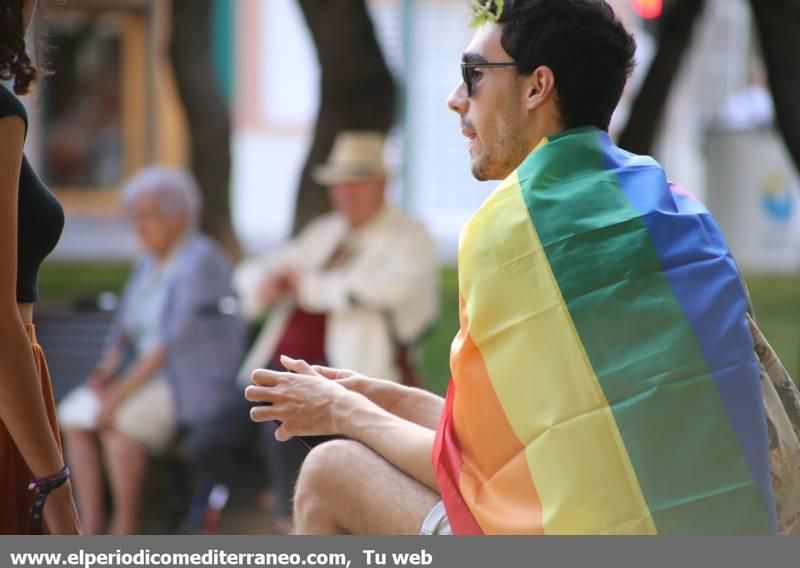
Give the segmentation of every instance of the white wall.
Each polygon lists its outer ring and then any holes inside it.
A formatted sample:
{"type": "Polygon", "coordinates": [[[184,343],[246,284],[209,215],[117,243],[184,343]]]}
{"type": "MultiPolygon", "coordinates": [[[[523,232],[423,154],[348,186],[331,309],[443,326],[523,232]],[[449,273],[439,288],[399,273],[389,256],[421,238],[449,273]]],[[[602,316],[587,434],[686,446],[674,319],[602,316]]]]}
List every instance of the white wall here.
{"type": "Polygon", "coordinates": [[[296,188],[319,102],[318,83],[319,71],[312,41],[303,21],[301,12],[295,0],[259,0],[260,4],[256,13],[259,19],[250,29],[254,35],[241,44],[257,49],[258,53],[250,53],[245,49],[238,49],[236,54],[244,59],[244,72],[237,74],[237,105],[256,96],[254,105],[246,108],[235,129],[232,142],[233,167],[232,190],[234,225],[246,249],[254,251],[275,245],[288,235],[293,215],[296,188]]]}

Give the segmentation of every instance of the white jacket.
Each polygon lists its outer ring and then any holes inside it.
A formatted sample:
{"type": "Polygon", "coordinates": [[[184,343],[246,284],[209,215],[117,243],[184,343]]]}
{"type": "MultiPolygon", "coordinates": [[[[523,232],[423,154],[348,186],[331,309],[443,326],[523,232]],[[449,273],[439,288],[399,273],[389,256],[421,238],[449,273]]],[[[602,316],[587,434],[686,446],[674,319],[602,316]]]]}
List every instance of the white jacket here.
{"type": "MultiPolygon", "coordinates": [[[[343,217],[336,213],[326,214],[313,221],[279,254],[246,261],[236,271],[234,279],[245,316],[251,318],[258,316],[266,309],[259,297],[262,284],[269,276],[288,268],[300,273],[297,304],[307,312],[326,312],[325,349],[330,366],[356,370],[368,376],[399,381],[399,373],[394,363],[395,347],[394,336],[404,343],[414,342],[436,319],[439,307],[438,272],[435,244],[422,224],[387,204],[372,220],[352,231],[343,217]],[[347,235],[347,249],[352,251],[351,260],[341,267],[328,270],[320,270],[347,235]]],[[[250,373],[270,361],[294,307],[294,301],[288,300],[277,305],[245,360],[239,374],[240,380],[249,384],[250,373]]]]}

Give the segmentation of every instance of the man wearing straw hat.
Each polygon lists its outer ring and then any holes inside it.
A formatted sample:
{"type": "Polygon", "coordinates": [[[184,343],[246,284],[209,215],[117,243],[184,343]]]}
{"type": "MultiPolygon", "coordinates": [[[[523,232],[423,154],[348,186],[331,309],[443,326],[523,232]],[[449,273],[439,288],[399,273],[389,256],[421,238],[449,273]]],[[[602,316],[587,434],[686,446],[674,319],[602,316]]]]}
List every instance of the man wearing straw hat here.
{"type": "MultiPolygon", "coordinates": [[[[384,164],[384,136],[379,132],[345,131],[337,135],[328,161],[315,169],[313,178],[328,191],[333,211],[316,219],[278,254],[266,255],[246,262],[236,271],[235,280],[245,315],[254,318],[271,308],[270,317],[247,356],[239,374],[244,389],[253,370],[262,367],[282,369],[278,356],[284,354],[321,364],[362,369],[376,377],[406,383],[412,375],[407,356],[409,349],[438,316],[438,272],[435,245],[423,225],[385,201],[388,171],[384,164]]],[[[291,526],[289,503],[297,469],[306,452],[299,444],[283,445],[274,441],[274,424],[266,425],[267,460],[276,500],[276,528],[285,533],[291,526]]],[[[230,409],[187,443],[192,454],[201,454],[218,463],[218,449],[231,446],[233,439],[248,438],[247,429],[255,426],[247,420],[248,404],[238,391],[230,409]],[[234,425],[243,423],[244,432],[230,432],[234,425]]]]}
{"type": "Polygon", "coordinates": [[[251,372],[269,362],[279,365],[276,354],[302,353],[307,360],[324,361],[336,366],[357,366],[372,375],[399,382],[404,378],[396,363],[395,343],[410,344],[429,326],[438,314],[438,284],[435,246],[423,225],[386,202],[385,196],[388,172],[383,161],[384,136],[378,132],[346,131],[337,135],[328,161],[315,169],[313,176],[316,182],[326,188],[334,211],[316,219],[278,255],[254,259],[238,268],[235,280],[247,315],[257,315],[274,306],[269,323],[260,335],[247,358],[240,374],[248,379],[251,372]]]}

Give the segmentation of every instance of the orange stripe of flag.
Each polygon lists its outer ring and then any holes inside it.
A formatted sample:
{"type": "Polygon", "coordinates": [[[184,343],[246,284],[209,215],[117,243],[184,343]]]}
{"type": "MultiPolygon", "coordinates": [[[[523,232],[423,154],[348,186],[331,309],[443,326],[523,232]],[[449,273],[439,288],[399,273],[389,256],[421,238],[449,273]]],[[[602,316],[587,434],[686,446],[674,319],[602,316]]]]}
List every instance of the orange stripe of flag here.
{"type": "Polygon", "coordinates": [[[463,298],[459,298],[461,328],[454,341],[451,362],[452,374],[460,378],[455,393],[454,416],[463,458],[463,465],[459,482],[463,497],[485,534],[505,534],[510,533],[543,534],[541,501],[532,479],[524,447],[514,433],[491,383],[483,357],[469,334],[469,323],[463,298]],[[482,420],[478,428],[466,416],[490,416],[491,420],[482,420]],[[491,472],[496,472],[490,479],[491,472]]]}

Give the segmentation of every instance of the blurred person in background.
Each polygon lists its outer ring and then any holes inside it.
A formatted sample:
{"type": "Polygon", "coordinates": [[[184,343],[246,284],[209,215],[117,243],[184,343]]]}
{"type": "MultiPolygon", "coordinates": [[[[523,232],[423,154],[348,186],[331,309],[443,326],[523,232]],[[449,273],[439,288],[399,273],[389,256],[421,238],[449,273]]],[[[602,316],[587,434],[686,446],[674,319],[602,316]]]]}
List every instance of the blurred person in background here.
{"type": "Polygon", "coordinates": [[[215,412],[223,393],[228,393],[244,349],[244,325],[225,302],[233,301],[232,264],[219,246],[196,230],[201,204],[195,181],[184,172],[153,166],[132,177],[123,190],[124,206],[133,219],[138,238],[145,254],[133,271],[112,324],[104,354],[85,384],[72,391],[60,405],[60,418],[86,533],[97,534],[105,531],[103,470],[107,471],[114,503],[112,520],[108,529],[112,534],[132,534],[138,531],[139,505],[149,454],[161,454],[170,448],[180,431],[186,431],[215,412]]]}
{"type": "MultiPolygon", "coordinates": [[[[0,360],[0,534],[24,534],[44,530],[53,534],[77,534],[80,529],[71,491],[68,471],[62,458],[51,383],[43,353],[37,342],[33,325],[33,305],[37,300],[37,278],[40,265],[59,240],[64,222],[63,210],[56,199],[38,178],[23,153],[28,123],[26,108],[6,87],[0,87],[0,223],[2,233],[0,240],[0,306],[0,335],[4,339],[0,360]],[[45,496],[44,506],[33,503],[45,496]]],[[[35,10],[36,0],[4,0],[0,6],[0,79],[13,81],[14,94],[26,95],[40,72],[26,53],[25,36],[35,10]]]]}
{"type": "MultiPolygon", "coordinates": [[[[369,374],[397,382],[413,382],[409,351],[438,316],[438,270],[435,244],[422,224],[386,202],[387,169],[383,161],[384,135],[376,132],[344,131],[337,136],[328,162],[316,168],[315,180],[328,190],[333,211],[316,219],[280,252],[247,261],[237,269],[235,280],[245,313],[254,318],[271,309],[269,319],[252,347],[239,374],[242,379],[226,411],[186,441],[186,447],[205,471],[220,467],[219,454],[236,439],[245,439],[253,426],[249,419],[249,406],[241,394],[253,370],[260,367],[281,368],[278,355],[285,354],[322,364],[368,369],[369,374]]],[[[297,472],[308,450],[299,444],[279,444],[274,437],[275,424],[265,424],[266,459],[274,496],[275,531],[288,533],[292,527],[290,502],[297,472]]]]}

